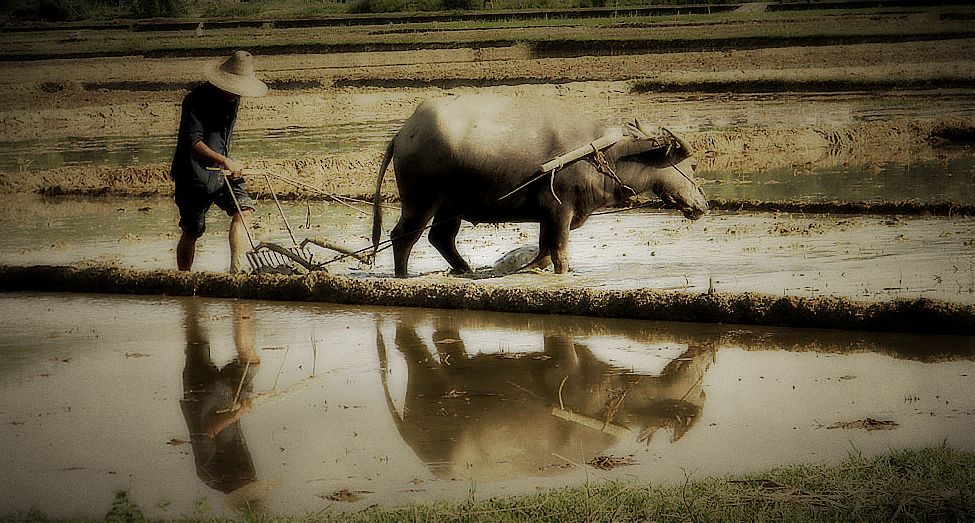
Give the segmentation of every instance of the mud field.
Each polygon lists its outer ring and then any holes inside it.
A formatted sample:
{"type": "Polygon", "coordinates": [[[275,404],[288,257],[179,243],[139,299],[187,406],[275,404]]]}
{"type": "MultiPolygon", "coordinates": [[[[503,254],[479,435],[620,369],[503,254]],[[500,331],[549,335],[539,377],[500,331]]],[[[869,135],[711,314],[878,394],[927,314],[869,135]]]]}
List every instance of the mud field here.
{"type": "MultiPolygon", "coordinates": [[[[101,519],[121,489],[151,518],[218,517],[246,508],[257,514],[290,516],[428,501],[482,499],[605,481],[672,483],[797,463],[832,463],[847,456],[942,444],[972,451],[975,300],[975,12],[970,5],[766,12],[764,3],[713,13],[576,18],[444,19],[376,25],[230,24],[107,24],[89,27],[0,28],[0,316],[0,516],[37,510],[52,518],[101,519]],[[409,279],[395,279],[389,250],[369,266],[343,258],[310,275],[228,274],[227,217],[211,210],[192,274],[174,271],[177,217],[167,174],[182,96],[200,79],[203,65],[239,47],[253,50],[270,95],[244,101],[235,131],[234,157],[300,183],[247,179],[259,207],[252,232],[258,240],[287,245],[290,236],[270,196],[275,193],[295,234],[365,248],[372,226],[369,204],[333,204],[333,196],[371,199],[384,146],[421,100],[474,91],[562,99],[612,126],[639,117],[671,127],[693,143],[712,213],[693,223],[642,194],[629,208],[607,209],[571,234],[569,273],[507,273],[494,262],[538,241],[536,224],[464,225],[457,246],[478,272],[458,278],[424,238],[416,245],[409,279]]],[[[382,186],[386,236],[399,214],[393,175],[382,186]]],[[[318,262],[334,255],[315,249],[318,262]]]]}
{"type": "MultiPolygon", "coordinates": [[[[680,130],[699,150],[702,178],[712,182],[784,170],[794,175],[843,167],[865,175],[896,165],[939,165],[971,183],[971,150],[975,89],[975,32],[961,7],[809,14],[725,14],[652,20],[636,19],[563,20],[528,28],[525,22],[491,26],[411,24],[336,28],[328,33],[331,41],[373,43],[375,51],[315,52],[315,34],[299,29],[138,32],[116,31],[0,33],[8,51],[0,86],[5,96],[0,116],[0,191],[70,194],[167,195],[172,190],[165,174],[184,90],[200,80],[203,65],[222,55],[226,45],[250,46],[257,55],[259,71],[274,89],[268,97],[245,102],[235,130],[242,139],[235,155],[252,165],[273,167],[329,192],[347,195],[370,194],[383,145],[422,99],[454,93],[488,90],[520,97],[560,97],[610,125],[639,117],[680,130]],[[104,57],[56,59],[71,50],[101,51],[104,57]],[[578,50],[561,57],[540,48],[545,43],[578,50]],[[204,56],[185,57],[181,50],[191,49],[204,56]],[[122,44],[132,54],[114,57],[122,44]],[[274,42],[293,42],[289,48],[273,47],[274,42]],[[642,40],[643,48],[623,44],[642,40]],[[744,45],[760,34],[765,40],[744,45]],[[389,50],[396,41],[406,49],[389,50]],[[443,40],[441,49],[427,46],[443,40]]],[[[972,191],[938,196],[943,201],[971,205],[972,191]]],[[[871,198],[930,201],[924,193],[871,198]]],[[[809,196],[797,190],[795,194],[761,199],[790,200],[809,196]]],[[[385,188],[388,198],[396,198],[391,182],[385,188]]]]}
{"type": "MultiPolygon", "coordinates": [[[[764,14],[759,5],[731,13],[581,20],[416,23],[333,28],[323,42],[319,30],[292,28],[133,31],[123,28],[0,32],[5,47],[0,120],[0,205],[9,232],[0,262],[9,265],[100,263],[135,269],[170,269],[176,226],[167,202],[173,191],[167,172],[181,97],[200,78],[203,65],[234,47],[251,47],[272,90],[267,97],[244,101],[236,129],[235,156],[251,167],[270,170],[302,184],[249,180],[252,192],[263,200],[260,236],[281,241],[269,193],[291,202],[292,222],[333,223],[333,211],[319,207],[331,195],[370,198],[384,145],[421,100],[471,91],[560,98],[610,125],[640,117],[680,131],[698,149],[699,175],[717,213],[690,227],[663,211],[646,219],[600,220],[577,231],[575,281],[520,274],[502,280],[504,286],[648,289],[882,300],[930,298],[969,307],[975,283],[973,217],[975,201],[975,35],[969,6],[764,14]],[[595,239],[637,230],[636,244],[596,244],[595,239]],[[85,232],[84,222],[120,224],[85,232]],[[92,207],[81,195],[104,203],[92,207]]],[[[470,229],[467,254],[481,267],[520,245],[535,243],[533,227],[501,228],[501,236],[482,228],[470,229]]],[[[214,232],[202,246],[200,269],[223,271],[221,237],[214,232]]],[[[363,221],[331,233],[334,239],[361,248],[363,221]]],[[[441,271],[435,255],[418,248],[418,275],[441,271]]],[[[389,259],[381,259],[375,270],[336,270],[357,277],[388,277],[389,259]]],[[[392,204],[385,225],[395,223],[395,178],[387,175],[382,197],[392,204]]],[[[224,229],[223,218],[211,212],[211,230],[224,229]]]]}

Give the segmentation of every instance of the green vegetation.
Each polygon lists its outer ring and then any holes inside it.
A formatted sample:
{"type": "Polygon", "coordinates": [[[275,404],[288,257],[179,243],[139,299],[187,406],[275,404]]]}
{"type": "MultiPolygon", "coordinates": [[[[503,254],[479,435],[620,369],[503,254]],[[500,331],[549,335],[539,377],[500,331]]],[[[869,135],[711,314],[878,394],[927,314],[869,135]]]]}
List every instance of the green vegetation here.
{"type": "MultiPolygon", "coordinates": [[[[7,17],[19,20],[57,22],[80,20],[99,20],[116,18],[121,10],[115,3],[104,0],[13,0],[0,4],[0,16],[7,17]]],[[[126,13],[134,6],[126,6],[126,13]]]]}
{"type": "MultiPolygon", "coordinates": [[[[0,4],[0,15],[23,21],[45,21],[49,22],[110,20],[124,18],[190,18],[195,19],[250,18],[282,19],[349,13],[428,12],[432,11],[534,9],[567,9],[612,6],[678,5],[699,3],[692,0],[616,0],[612,2],[608,0],[38,0],[8,0],[0,4]]],[[[734,3],[730,0],[711,0],[711,4],[734,3]]]]}
{"type": "MultiPolygon", "coordinates": [[[[626,482],[591,484],[527,496],[455,503],[420,504],[396,509],[370,508],[364,511],[348,513],[329,510],[310,516],[275,520],[367,523],[413,521],[435,522],[606,521],[794,521],[969,521],[975,518],[975,454],[943,446],[916,450],[897,450],[871,459],[855,453],[838,465],[800,465],[776,469],[761,474],[730,478],[696,480],[692,477],[682,484],[664,487],[626,482]]],[[[121,491],[105,516],[106,521],[145,521],[138,503],[121,491]]],[[[7,515],[4,520],[27,521],[49,521],[42,513],[7,515]]],[[[235,521],[270,521],[260,514],[241,514],[235,521]]],[[[186,521],[232,521],[202,515],[180,519],[186,521]]]]}
{"type": "Polygon", "coordinates": [[[24,21],[41,21],[52,22],[106,20],[117,18],[130,17],[134,18],[181,17],[189,14],[188,4],[186,0],[42,0],[38,1],[28,0],[14,0],[1,4],[0,15],[24,21]]]}
{"type": "Polygon", "coordinates": [[[482,0],[357,0],[350,4],[348,12],[356,14],[373,13],[416,12],[428,12],[448,10],[472,10],[483,6],[482,0]]]}
{"type": "Polygon", "coordinates": [[[908,521],[970,520],[975,514],[975,455],[943,447],[896,452],[870,459],[852,454],[847,461],[836,466],[800,465],[739,478],[707,479],[667,487],[615,482],[571,488],[532,496],[492,500],[464,505],[442,503],[394,510],[374,509],[355,514],[326,516],[323,521],[371,522],[376,521],[457,521],[480,522],[537,521],[828,521],[882,521],[900,519],[908,521]]]}

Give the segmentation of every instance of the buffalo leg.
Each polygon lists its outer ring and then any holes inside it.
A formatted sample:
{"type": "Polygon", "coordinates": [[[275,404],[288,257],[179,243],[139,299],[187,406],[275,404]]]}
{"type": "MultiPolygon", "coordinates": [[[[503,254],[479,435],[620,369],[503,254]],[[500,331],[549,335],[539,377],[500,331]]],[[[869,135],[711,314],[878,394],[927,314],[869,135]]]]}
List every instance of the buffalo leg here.
{"type": "Polygon", "coordinates": [[[434,218],[434,223],[430,230],[428,237],[430,242],[441,254],[454,270],[452,272],[460,274],[471,272],[470,266],[461,256],[457,250],[455,240],[461,225],[461,219],[456,217],[442,218],[443,212],[434,218]]]}
{"type": "Polygon", "coordinates": [[[541,222],[539,230],[539,250],[537,256],[530,262],[520,270],[543,270],[547,268],[551,265],[551,229],[546,222],[541,222]]]}
{"type": "Polygon", "coordinates": [[[527,265],[525,269],[544,269],[551,263],[554,267],[554,272],[558,274],[565,273],[568,269],[568,245],[569,227],[572,215],[571,213],[560,213],[550,220],[544,220],[540,222],[539,253],[535,260],[527,265]]]}
{"type": "Polygon", "coordinates": [[[552,234],[550,250],[555,273],[562,274],[568,270],[568,249],[570,225],[572,217],[572,212],[564,212],[556,216],[551,227],[552,234]]]}
{"type": "Polygon", "coordinates": [[[406,277],[408,270],[408,261],[413,247],[420,237],[432,213],[416,213],[410,212],[404,207],[400,218],[397,224],[393,229],[390,236],[394,258],[394,272],[397,277],[406,277]]]}
{"type": "Polygon", "coordinates": [[[539,255],[533,260],[522,268],[521,270],[525,270],[529,271],[534,270],[543,270],[547,268],[552,264],[551,257],[548,253],[539,253],[539,255]]]}

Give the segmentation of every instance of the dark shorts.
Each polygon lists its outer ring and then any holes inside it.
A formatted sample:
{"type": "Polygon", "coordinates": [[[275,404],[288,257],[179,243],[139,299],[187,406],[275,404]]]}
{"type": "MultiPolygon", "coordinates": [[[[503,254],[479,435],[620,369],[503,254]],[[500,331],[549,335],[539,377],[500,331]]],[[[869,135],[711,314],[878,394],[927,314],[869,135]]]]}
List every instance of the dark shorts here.
{"type": "Polygon", "coordinates": [[[246,190],[243,183],[232,183],[233,193],[237,198],[237,205],[226,186],[211,195],[201,191],[176,189],[175,200],[180,213],[179,227],[184,233],[195,238],[202,236],[206,229],[206,214],[213,203],[226,212],[228,216],[232,216],[238,212],[238,203],[241,210],[256,210],[255,203],[246,190]]]}

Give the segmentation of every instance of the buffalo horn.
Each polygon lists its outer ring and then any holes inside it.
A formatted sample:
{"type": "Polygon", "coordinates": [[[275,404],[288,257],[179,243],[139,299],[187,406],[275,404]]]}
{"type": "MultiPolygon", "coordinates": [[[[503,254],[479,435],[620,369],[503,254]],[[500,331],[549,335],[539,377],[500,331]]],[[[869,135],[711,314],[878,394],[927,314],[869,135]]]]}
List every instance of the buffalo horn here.
{"type": "Polygon", "coordinates": [[[661,127],[662,130],[676,141],[687,156],[691,156],[694,151],[693,147],[685,140],[665,127],[661,127]]]}
{"type": "Polygon", "coordinates": [[[625,134],[631,139],[620,142],[615,148],[618,153],[618,157],[623,157],[631,155],[640,154],[668,147],[671,145],[666,134],[662,134],[658,128],[654,129],[647,124],[643,123],[638,120],[634,120],[624,125],[625,134]]]}

